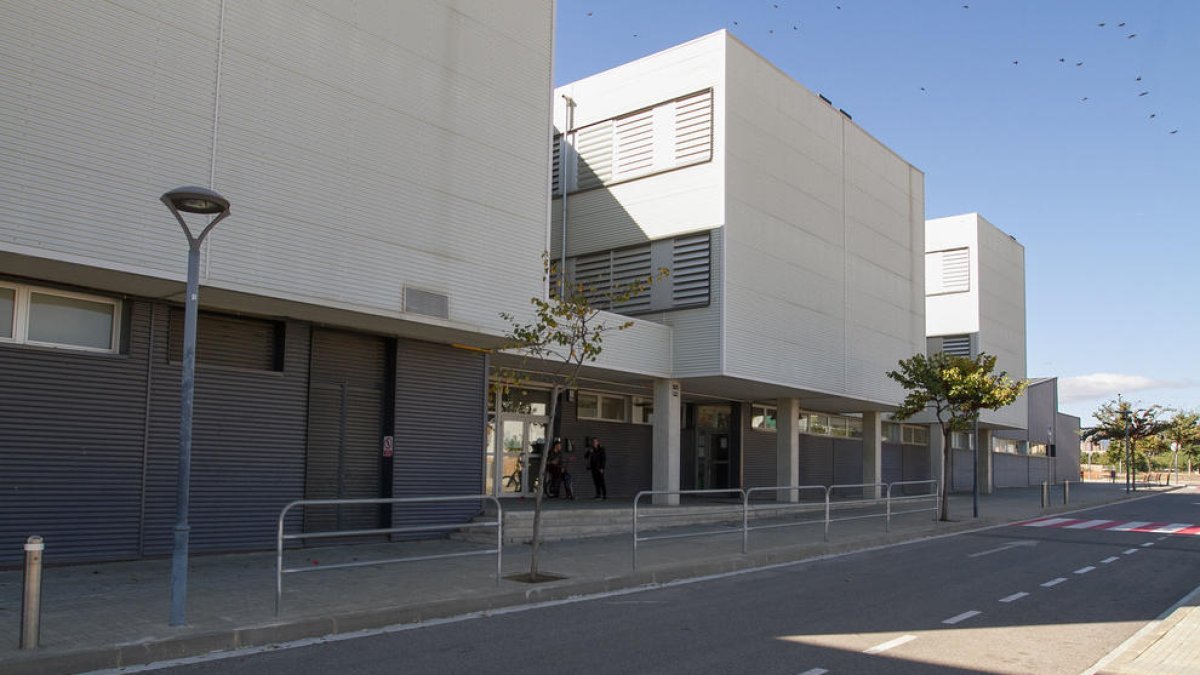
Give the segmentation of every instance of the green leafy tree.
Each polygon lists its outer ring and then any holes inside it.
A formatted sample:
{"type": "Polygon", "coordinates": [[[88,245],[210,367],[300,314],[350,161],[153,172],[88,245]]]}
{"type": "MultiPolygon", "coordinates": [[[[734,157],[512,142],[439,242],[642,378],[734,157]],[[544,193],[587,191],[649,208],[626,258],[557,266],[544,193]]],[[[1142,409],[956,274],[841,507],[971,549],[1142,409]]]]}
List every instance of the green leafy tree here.
{"type": "Polygon", "coordinates": [[[1110,454],[1114,444],[1124,450],[1124,440],[1129,437],[1129,451],[1117,463],[1126,467],[1127,481],[1136,484],[1136,473],[1143,466],[1148,466],[1148,460],[1140,459],[1137,454],[1139,442],[1161,435],[1169,426],[1168,422],[1160,418],[1166,410],[1158,405],[1139,408],[1119,397],[1103,404],[1092,414],[1098,424],[1083,430],[1081,437],[1085,440],[1110,440],[1110,454]]]}
{"type": "Polygon", "coordinates": [[[1181,454],[1188,458],[1194,457],[1200,450],[1200,411],[1192,411],[1176,410],[1172,416],[1167,420],[1167,427],[1162,433],[1160,437],[1172,453],[1170,466],[1174,472],[1178,470],[1178,461],[1181,454]]]}
{"type": "MultiPolygon", "coordinates": [[[[645,292],[653,282],[668,275],[669,271],[664,267],[655,274],[600,293],[585,284],[560,280],[547,299],[536,297],[530,299],[534,318],[525,322],[508,313],[501,313],[501,317],[509,324],[503,349],[519,354],[525,361],[538,360],[539,382],[551,385],[549,417],[552,423],[557,418],[560,395],[565,391],[576,388],[580,372],[585,365],[595,361],[603,351],[603,338],[611,332],[625,330],[634,325],[632,321],[606,321],[602,315],[602,306],[617,306],[645,292]]],[[[539,572],[543,496],[547,470],[547,457],[543,456],[536,469],[534,513],[530,569],[527,581],[535,582],[553,579],[539,572]]],[[[519,385],[528,380],[524,363],[521,368],[504,369],[499,372],[499,385],[504,389],[519,385]]],[[[544,278],[548,280],[558,278],[548,255],[543,254],[544,278]]]]}
{"type": "Polygon", "coordinates": [[[946,478],[951,456],[951,436],[954,431],[969,431],[982,410],[994,410],[1012,404],[1026,387],[1027,381],[1010,379],[1005,372],[994,373],[996,357],[985,353],[972,358],[939,352],[931,356],[919,354],[899,362],[899,369],[887,373],[888,377],[900,383],[908,392],[900,409],[892,416],[898,420],[904,420],[930,409],[935,415],[941,429],[943,444],[939,490],[941,520],[949,520],[947,483],[946,478]]]}

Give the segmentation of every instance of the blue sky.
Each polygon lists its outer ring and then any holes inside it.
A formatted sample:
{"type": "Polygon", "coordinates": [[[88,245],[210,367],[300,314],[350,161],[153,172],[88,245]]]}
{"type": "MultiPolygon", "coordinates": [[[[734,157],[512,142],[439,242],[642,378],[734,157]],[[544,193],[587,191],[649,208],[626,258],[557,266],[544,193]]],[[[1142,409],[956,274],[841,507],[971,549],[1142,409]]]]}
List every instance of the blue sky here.
{"type": "Polygon", "coordinates": [[[1028,375],[1061,377],[1060,408],[1088,422],[1098,403],[1116,396],[1172,407],[1200,408],[1200,120],[1200,0],[1002,0],[558,0],[555,81],[563,84],[724,28],[811,90],[826,95],[865,129],[926,173],[926,218],[976,211],[1021,242],[1026,250],[1028,375]]]}

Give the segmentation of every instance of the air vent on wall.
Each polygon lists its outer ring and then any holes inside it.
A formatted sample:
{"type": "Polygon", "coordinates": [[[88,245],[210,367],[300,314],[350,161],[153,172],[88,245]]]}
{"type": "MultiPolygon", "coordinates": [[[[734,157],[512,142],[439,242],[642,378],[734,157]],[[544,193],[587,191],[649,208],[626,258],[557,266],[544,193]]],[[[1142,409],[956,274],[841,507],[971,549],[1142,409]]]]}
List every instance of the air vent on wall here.
{"type": "Polygon", "coordinates": [[[449,319],[449,300],[447,295],[410,287],[404,287],[404,312],[413,313],[445,319],[449,319]]]}

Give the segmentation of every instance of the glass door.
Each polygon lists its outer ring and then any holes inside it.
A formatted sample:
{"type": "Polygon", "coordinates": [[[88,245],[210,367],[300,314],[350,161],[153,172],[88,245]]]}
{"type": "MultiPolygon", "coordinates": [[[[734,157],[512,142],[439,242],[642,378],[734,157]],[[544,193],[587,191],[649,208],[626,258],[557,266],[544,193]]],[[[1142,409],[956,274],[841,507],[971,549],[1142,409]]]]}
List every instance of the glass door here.
{"type": "Polygon", "coordinates": [[[496,451],[500,456],[494,462],[500,467],[501,475],[499,479],[499,496],[531,496],[546,446],[548,418],[539,416],[511,415],[502,415],[499,428],[500,443],[496,451]]]}

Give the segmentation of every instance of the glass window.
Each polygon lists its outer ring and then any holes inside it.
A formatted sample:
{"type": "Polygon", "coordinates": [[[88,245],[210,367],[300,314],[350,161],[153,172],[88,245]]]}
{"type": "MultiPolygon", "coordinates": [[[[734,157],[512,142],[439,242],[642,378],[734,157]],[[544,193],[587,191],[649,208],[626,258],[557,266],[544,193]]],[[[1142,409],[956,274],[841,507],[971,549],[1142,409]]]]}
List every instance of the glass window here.
{"type": "Polygon", "coordinates": [[[892,422],[884,422],[882,425],[883,442],[894,443],[901,443],[902,441],[900,425],[892,422]]]}
{"type": "Polygon", "coordinates": [[[502,411],[506,412],[530,415],[548,415],[550,393],[544,390],[530,389],[515,387],[504,392],[502,402],[502,411]]]}
{"type": "Polygon", "coordinates": [[[928,435],[928,429],[921,426],[903,425],[902,429],[903,441],[904,444],[918,445],[928,445],[929,440],[928,435]]]}
{"type": "Polygon", "coordinates": [[[847,418],[849,434],[850,438],[857,438],[861,439],[863,434],[863,423],[861,418],[847,418]]]}
{"type": "Polygon", "coordinates": [[[1031,442],[1029,445],[1029,454],[1034,455],[1043,456],[1047,454],[1047,445],[1044,443],[1039,443],[1031,442]]]}
{"type": "Polygon", "coordinates": [[[756,430],[761,431],[773,432],[777,430],[777,408],[769,406],[751,406],[751,427],[756,430]]]}
{"type": "Polygon", "coordinates": [[[577,417],[582,418],[594,419],[599,417],[599,395],[580,393],[577,398],[578,402],[577,407],[577,417]]]}
{"type": "Polygon", "coordinates": [[[13,338],[13,333],[15,321],[15,298],[16,292],[14,288],[4,287],[0,287],[0,338],[13,338]]]}
{"type": "Polygon", "coordinates": [[[719,431],[728,431],[731,412],[730,406],[718,405],[700,405],[696,407],[696,423],[698,428],[719,431]]]}
{"type": "Polygon", "coordinates": [[[32,342],[82,347],[103,350],[113,349],[113,330],[115,322],[115,303],[96,301],[32,291],[30,295],[27,339],[32,342]]]}
{"type": "Polygon", "coordinates": [[[601,417],[606,420],[621,421],[625,421],[625,399],[622,397],[615,397],[603,396],[601,399],[601,417]]]}
{"type": "Polygon", "coordinates": [[[846,418],[834,416],[830,416],[829,421],[830,435],[843,438],[849,437],[849,428],[848,421],[846,418]]]}
{"type": "Polygon", "coordinates": [[[632,403],[632,422],[640,424],[653,424],[653,412],[654,408],[652,399],[638,397],[634,397],[632,403]]]}
{"type": "Polygon", "coordinates": [[[606,421],[621,422],[627,421],[626,407],[627,397],[622,396],[580,392],[578,398],[577,417],[581,419],[593,419],[606,421]]]}
{"type": "Polygon", "coordinates": [[[829,419],[827,415],[813,414],[809,414],[809,433],[821,435],[830,435],[830,428],[829,419]]]}
{"type": "Polygon", "coordinates": [[[952,437],[951,442],[953,448],[968,450],[972,449],[971,434],[966,432],[952,432],[952,437]]]}

